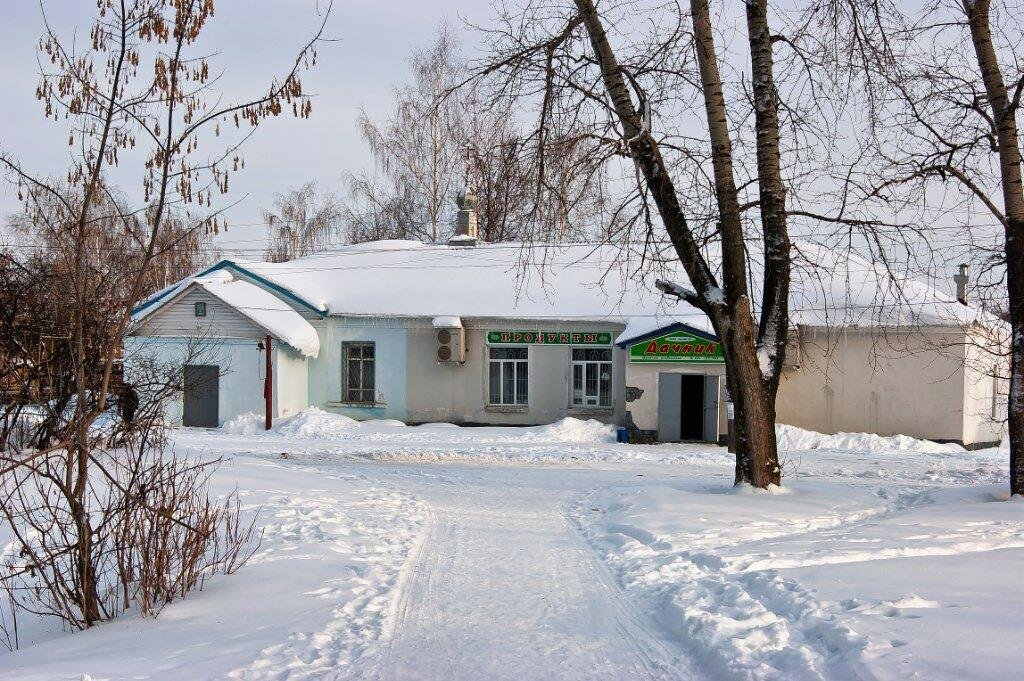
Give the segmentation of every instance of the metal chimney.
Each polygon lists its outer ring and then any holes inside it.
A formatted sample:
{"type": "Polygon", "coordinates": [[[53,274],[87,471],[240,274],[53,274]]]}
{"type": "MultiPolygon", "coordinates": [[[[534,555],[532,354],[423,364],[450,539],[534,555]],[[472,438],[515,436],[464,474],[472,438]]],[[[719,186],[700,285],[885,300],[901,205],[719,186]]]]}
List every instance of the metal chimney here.
{"type": "Polygon", "coordinates": [[[456,218],[456,234],[448,242],[450,246],[476,246],[478,237],[478,223],[476,211],[478,200],[476,193],[471,186],[467,185],[456,197],[455,201],[459,209],[456,218]]]}
{"type": "Polygon", "coordinates": [[[954,274],[953,279],[956,286],[956,296],[958,301],[964,305],[968,305],[968,293],[967,289],[969,280],[968,270],[969,268],[967,264],[961,263],[957,274],[954,274]]]}

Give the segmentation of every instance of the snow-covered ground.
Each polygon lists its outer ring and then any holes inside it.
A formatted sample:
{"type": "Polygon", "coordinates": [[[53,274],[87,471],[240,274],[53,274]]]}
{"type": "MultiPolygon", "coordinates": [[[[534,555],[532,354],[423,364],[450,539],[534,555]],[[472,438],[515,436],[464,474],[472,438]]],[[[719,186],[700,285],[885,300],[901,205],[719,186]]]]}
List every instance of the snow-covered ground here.
{"type": "Polygon", "coordinates": [[[264,433],[257,419],[241,419],[221,431],[180,430],[174,446],[197,457],[226,456],[227,462],[214,480],[220,492],[238,485],[250,510],[260,506],[265,542],[250,563],[234,575],[213,577],[204,590],[168,607],[156,621],[129,617],[80,633],[51,632],[38,625],[22,627],[22,650],[0,654],[0,679],[299,679],[342,678],[431,679],[688,679],[1011,678],[1024,664],[1024,591],[1018,588],[1024,569],[1024,503],[1006,500],[1006,454],[903,439],[816,435],[783,428],[787,479],[773,494],[731,488],[731,460],[720,447],[684,445],[618,445],[605,425],[571,420],[540,428],[465,428],[353,422],[311,410],[264,433]]]}

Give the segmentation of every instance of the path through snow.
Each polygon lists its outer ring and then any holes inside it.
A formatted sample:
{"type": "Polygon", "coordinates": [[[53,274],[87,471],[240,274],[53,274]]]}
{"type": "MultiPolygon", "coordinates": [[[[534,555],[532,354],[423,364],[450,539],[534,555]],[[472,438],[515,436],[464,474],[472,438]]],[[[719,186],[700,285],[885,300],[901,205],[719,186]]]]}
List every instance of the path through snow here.
{"type": "Polygon", "coordinates": [[[443,485],[424,491],[435,518],[399,593],[394,641],[380,656],[366,660],[360,671],[369,678],[398,679],[693,679],[695,672],[687,660],[677,656],[655,628],[624,599],[620,589],[566,519],[563,494],[553,494],[550,485],[510,484],[503,476],[475,476],[474,485],[443,485]]]}

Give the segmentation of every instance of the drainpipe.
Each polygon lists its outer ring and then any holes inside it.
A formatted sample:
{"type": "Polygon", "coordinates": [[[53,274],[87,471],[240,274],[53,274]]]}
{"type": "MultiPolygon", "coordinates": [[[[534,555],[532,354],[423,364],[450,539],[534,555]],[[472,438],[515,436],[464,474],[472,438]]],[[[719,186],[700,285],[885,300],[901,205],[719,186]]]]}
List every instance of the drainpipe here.
{"type": "Polygon", "coordinates": [[[266,351],[265,360],[265,373],[264,388],[265,410],[265,429],[270,430],[272,426],[272,411],[273,389],[272,362],[272,337],[267,335],[265,341],[265,347],[266,351]]]}

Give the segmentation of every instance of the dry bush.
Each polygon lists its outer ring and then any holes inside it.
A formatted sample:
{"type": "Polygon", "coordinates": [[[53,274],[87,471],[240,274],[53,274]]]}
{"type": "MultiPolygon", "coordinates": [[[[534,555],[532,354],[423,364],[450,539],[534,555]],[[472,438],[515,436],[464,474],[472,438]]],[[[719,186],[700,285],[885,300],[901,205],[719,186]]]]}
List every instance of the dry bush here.
{"type": "MultiPolygon", "coordinates": [[[[189,461],[167,447],[160,425],[152,425],[116,449],[97,448],[91,463],[102,475],[90,476],[86,497],[93,530],[89,568],[96,579],[102,619],[131,611],[154,617],[168,604],[203,586],[207,578],[218,573],[230,574],[242,566],[258,548],[261,534],[255,528],[256,516],[244,515],[236,490],[219,501],[210,497],[209,480],[221,461],[189,461]]],[[[16,646],[15,628],[19,613],[58,618],[67,629],[83,629],[89,626],[81,607],[83,568],[78,559],[79,532],[62,488],[70,454],[62,448],[18,465],[0,478],[0,509],[15,537],[0,560],[0,587],[10,595],[8,604],[0,606],[0,645],[16,646]]]]}

